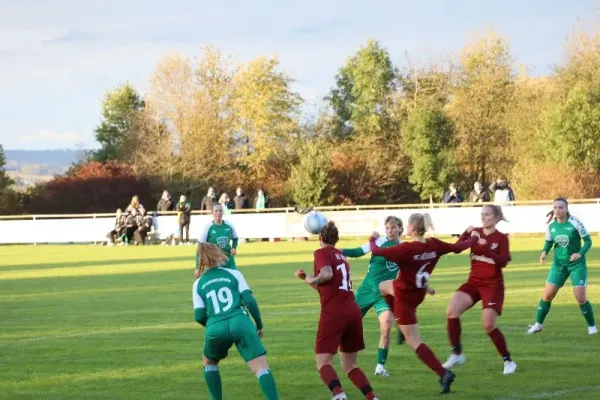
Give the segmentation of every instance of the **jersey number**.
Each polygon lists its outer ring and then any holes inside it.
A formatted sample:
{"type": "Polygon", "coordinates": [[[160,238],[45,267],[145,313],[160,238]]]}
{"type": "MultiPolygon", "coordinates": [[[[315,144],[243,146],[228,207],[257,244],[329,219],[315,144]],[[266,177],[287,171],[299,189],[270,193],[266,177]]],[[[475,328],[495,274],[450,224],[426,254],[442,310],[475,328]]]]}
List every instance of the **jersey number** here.
{"type": "Polygon", "coordinates": [[[214,289],[206,294],[207,298],[211,299],[213,306],[214,313],[217,314],[228,311],[232,307],[233,303],[233,297],[232,293],[230,289],[226,287],[221,287],[217,293],[214,289]]]}
{"type": "Polygon", "coordinates": [[[420,268],[416,274],[416,278],[415,283],[417,288],[423,288],[428,286],[428,282],[430,275],[428,272],[424,271],[425,269],[430,263],[426,263],[420,268]]]}
{"type": "Polygon", "coordinates": [[[342,285],[338,288],[341,290],[347,291],[351,289],[352,287],[351,278],[352,277],[348,275],[345,264],[341,264],[336,267],[336,269],[341,271],[342,273],[342,285]]]}

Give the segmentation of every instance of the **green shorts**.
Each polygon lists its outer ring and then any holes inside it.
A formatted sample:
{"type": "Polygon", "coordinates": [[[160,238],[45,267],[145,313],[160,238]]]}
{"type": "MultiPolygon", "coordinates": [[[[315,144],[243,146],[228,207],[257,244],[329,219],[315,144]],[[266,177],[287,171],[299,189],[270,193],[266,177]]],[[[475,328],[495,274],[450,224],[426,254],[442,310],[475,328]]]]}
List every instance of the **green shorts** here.
{"type": "Polygon", "coordinates": [[[379,316],[386,311],[391,311],[389,306],[379,291],[379,284],[373,281],[364,280],[356,293],[355,298],[358,305],[361,310],[363,318],[373,306],[378,316],[379,316]]]}
{"type": "Polygon", "coordinates": [[[227,357],[229,350],[234,343],[245,362],[248,362],[267,353],[257,333],[256,328],[247,315],[236,315],[234,317],[214,323],[208,326],[205,333],[204,354],[209,360],[217,362],[227,357]]]}
{"type": "Polygon", "coordinates": [[[587,286],[587,266],[585,261],[581,261],[572,264],[564,265],[553,263],[548,273],[547,282],[561,288],[570,276],[571,282],[573,287],[583,287],[587,286]]]}

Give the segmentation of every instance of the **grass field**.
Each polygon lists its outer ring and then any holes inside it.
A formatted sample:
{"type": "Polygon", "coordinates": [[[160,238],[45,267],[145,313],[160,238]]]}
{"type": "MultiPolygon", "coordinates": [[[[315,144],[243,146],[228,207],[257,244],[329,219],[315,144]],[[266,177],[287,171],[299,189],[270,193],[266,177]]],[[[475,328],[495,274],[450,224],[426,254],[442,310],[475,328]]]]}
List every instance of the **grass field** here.
{"type": "MultiPolygon", "coordinates": [[[[203,329],[193,321],[191,298],[193,247],[131,247],[57,246],[7,247],[0,247],[0,399],[208,399],[201,368],[203,329]]],[[[600,337],[590,337],[568,284],[554,302],[543,333],[533,336],[524,335],[527,325],[532,322],[548,268],[537,263],[542,238],[519,238],[512,241],[513,262],[506,269],[506,295],[505,312],[499,323],[519,368],[515,376],[502,376],[502,362],[480,325],[481,309],[477,306],[463,316],[463,341],[468,363],[456,369],[457,379],[453,387],[452,399],[512,399],[557,398],[600,399],[600,337]]],[[[237,264],[246,277],[260,305],[265,325],[265,344],[282,399],[329,399],[330,395],[321,382],[315,368],[313,348],[319,305],[317,293],[292,276],[296,268],[310,268],[315,242],[302,243],[249,243],[240,246],[237,264]]],[[[437,377],[426,368],[406,346],[392,345],[388,365],[392,378],[373,377],[379,333],[375,315],[369,313],[365,319],[366,350],[359,356],[359,363],[367,373],[380,399],[437,398],[439,388],[437,377]]],[[[422,337],[443,361],[448,354],[444,312],[450,296],[468,274],[467,255],[452,255],[441,260],[430,281],[438,293],[428,298],[419,310],[422,337]]],[[[258,384],[234,349],[221,365],[225,399],[262,399],[258,384]]],[[[589,296],[600,316],[600,251],[593,248],[589,256],[589,296]]],[[[364,277],[368,257],[351,262],[355,289],[364,277]]],[[[346,377],[340,376],[350,400],[363,398],[346,377]]],[[[363,244],[355,240],[341,242],[341,247],[363,244]]]]}

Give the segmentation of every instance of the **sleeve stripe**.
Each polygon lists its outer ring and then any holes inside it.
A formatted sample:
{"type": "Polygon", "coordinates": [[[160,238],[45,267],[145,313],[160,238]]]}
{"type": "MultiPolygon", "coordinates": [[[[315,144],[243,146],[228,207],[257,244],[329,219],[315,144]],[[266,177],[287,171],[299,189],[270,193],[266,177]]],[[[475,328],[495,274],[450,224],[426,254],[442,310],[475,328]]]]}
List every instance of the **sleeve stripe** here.
{"type": "Polygon", "coordinates": [[[194,283],[193,285],[193,289],[192,293],[193,297],[193,303],[194,309],[203,308],[205,308],[205,305],[201,297],[198,292],[198,286],[200,279],[199,277],[194,283]]]}
{"type": "Polygon", "coordinates": [[[231,274],[238,282],[238,290],[240,294],[245,291],[250,289],[250,288],[242,273],[236,270],[221,268],[231,274]]]}

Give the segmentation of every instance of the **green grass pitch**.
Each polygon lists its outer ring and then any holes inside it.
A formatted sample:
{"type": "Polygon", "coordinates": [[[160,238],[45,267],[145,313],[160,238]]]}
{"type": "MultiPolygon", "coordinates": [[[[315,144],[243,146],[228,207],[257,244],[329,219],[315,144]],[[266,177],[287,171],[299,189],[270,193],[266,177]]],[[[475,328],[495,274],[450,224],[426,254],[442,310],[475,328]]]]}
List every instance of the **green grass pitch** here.
{"type": "MultiPolygon", "coordinates": [[[[208,399],[201,367],[203,329],[193,321],[191,294],[194,247],[102,247],[74,246],[7,246],[0,248],[0,399],[208,399]]],[[[553,303],[543,334],[525,336],[526,325],[532,323],[548,267],[539,265],[538,260],[543,238],[516,238],[511,241],[513,261],[505,270],[507,291],[504,315],[499,321],[519,370],[512,376],[502,376],[502,361],[481,326],[480,305],[463,315],[463,342],[468,364],[456,369],[457,379],[453,387],[452,399],[520,399],[557,398],[600,399],[600,337],[590,337],[568,284],[553,303]]],[[[265,340],[269,361],[283,400],[331,398],[316,372],[313,349],[319,306],[317,293],[292,276],[296,268],[311,269],[316,242],[292,243],[242,243],[237,261],[258,300],[265,324],[265,340]]],[[[375,314],[369,313],[364,320],[367,349],[359,357],[359,364],[366,372],[380,399],[437,398],[439,387],[436,376],[423,365],[406,345],[392,345],[387,366],[392,378],[374,377],[379,332],[375,314]]],[[[468,274],[468,259],[466,254],[442,258],[430,281],[438,292],[419,308],[421,336],[443,362],[449,353],[444,314],[450,296],[468,274]]],[[[259,386],[234,348],[221,364],[225,399],[262,399],[259,386]]],[[[600,250],[592,249],[589,255],[589,297],[600,317],[600,250]]],[[[351,262],[355,291],[365,275],[368,256],[351,262]]],[[[341,373],[341,381],[350,399],[364,398],[341,373]]],[[[363,244],[362,240],[353,239],[340,242],[340,247],[363,244]]]]}

